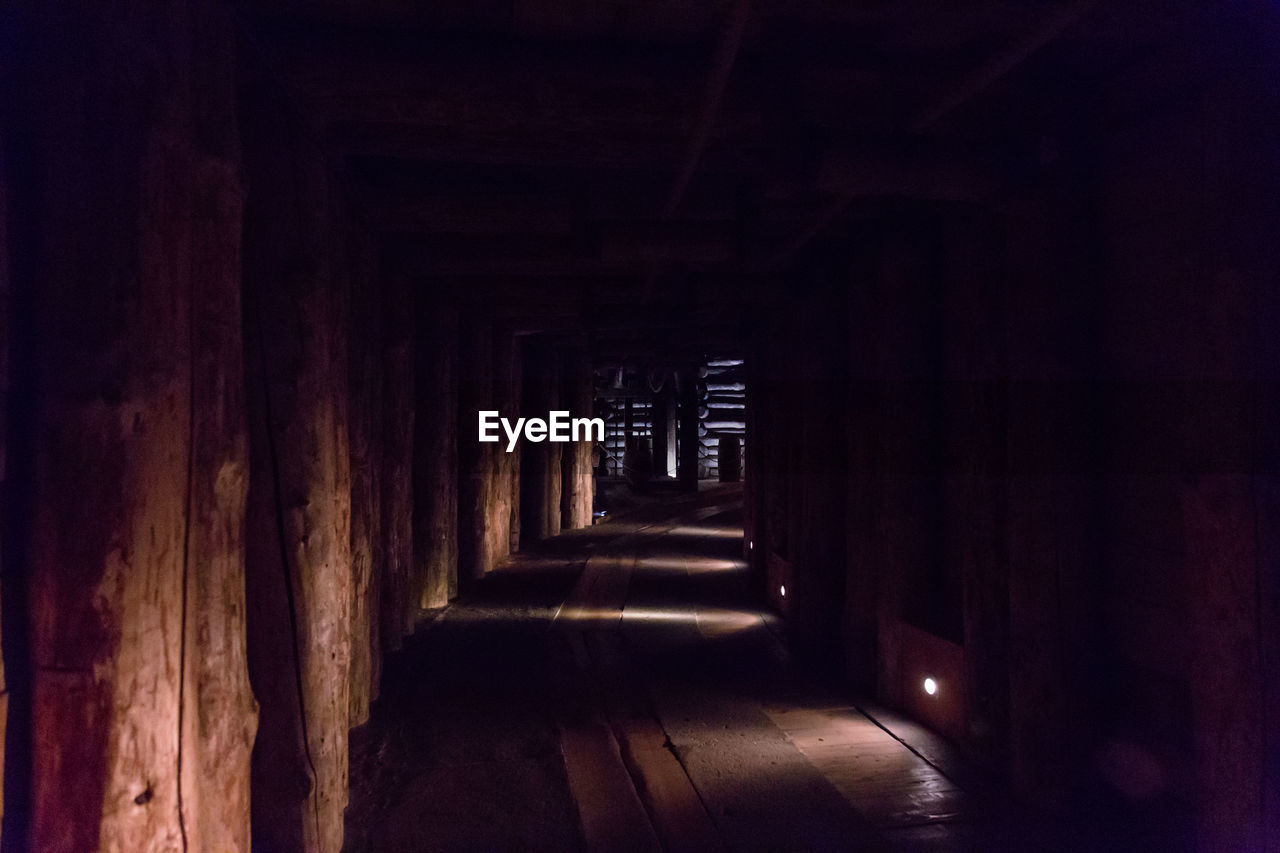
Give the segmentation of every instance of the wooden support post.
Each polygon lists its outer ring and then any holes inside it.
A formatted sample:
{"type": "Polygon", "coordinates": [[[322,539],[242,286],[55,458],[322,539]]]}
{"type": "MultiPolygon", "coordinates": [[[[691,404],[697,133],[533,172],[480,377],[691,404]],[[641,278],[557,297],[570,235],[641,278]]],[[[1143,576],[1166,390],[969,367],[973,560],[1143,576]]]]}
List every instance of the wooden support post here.
{"type": "MultiPolygon", "coordinates": [[[[561,527],[566,530],[591,526],[594,494],[593,453],[596,443],[593,436],[589,435],[582,440],[562,446],[561,527]]],[[[565,347],[563,371],[562,408],[568,410],[571,418],[591,418],[594,392],[589,351],[585,343],[578,342],[565,347]]]]}
{"type": "Polygon", "coordinates": [[[235,38],[231,16],[216,4],[195,3],[193,9],[193,45],[197,53],[194,103],[202,130],[200,144],[208,153],[196,167],[192,240],[192,367],[191,474],[188,525],[182,750],[183,819],[188,849],[239,850],[250,844],[250,757],[258,723],[258,707],[251,690],[247,659],[244,520],[249,482],[244,359],[241,250],[244,194],[240,174],[240,138],[234,107],[236,72],[232,50],[235,38]]]}
{"type": "Polygon", "coordinates": [[[505,554],[506,545],[490,533],[500,523],[504,530],[509,522],[508,510],[499,504],[498,472],[507,443],[501,438],[496,444],[478,442],[478,417],[481,410],[496,410],[494,366],[495,350],[492,323],[475,309],[467,313],[460,327],[460,347],[458,395],[458,579],[477,580],[492,569],[500,553],[505,554]]]}
{"type": "Polygon", "coordinates": [[[418,296],[415,390],[416,404],[413,455],[413,566],[411,570],[409,596],[412,621],[423,610],[445,606],[457,587],[457,423],[458,401],[457,379],[458,317],[456,308],[426,298],[426,291],[418,296]]]}
{"type": "MultiPolygon", "coordinates": [[[[561,452],[564,445],[545,441],[524,443],[522,457],[521,492],[521,536],[525,542],[535,542],[559,534],[561,526],[561,452]]],[[[535,338],[525,339],[523,381],[523,414],[527,417],[547,418],[549,411],[560,408],[561,360],[552,342],[535,338]]]]}
{"type": "Polygon", "coordinates": [[[381,522],[381,449],[383,436],[381,324],[381,281],[376,262],[376,249],[370,241],[353,232],[351,237],[350,346],[349,384],[350,390],[349,442],[351,479],[351,543],[352,565],[350,726],[358,726],[368,719],[370,703],[377,696],[381,657],[379,612],[381,571],[384,564],[381,522]]]}
{"type": "Polygon", "coordinates": [[[415,388],[413,298],[409,282],[403,274],[394,273],[384,277],[383,322],[384,415],[380,486],[382,509],[383,564],[381,568],[380,613],[380,634],[382,649],[387,652],[401,648],[403,639],[412,629],[412,614],[417,610],[417,601],[410,603],[409,582],[413,560],[413,449],[416,409],[415,388]]]}
{"type": "MultiPolygon", "coordinates": [[[[520,536],[520,475],[522,450],[519,444],[508,453],[504,444],[501,449],[494,451],[497,462],[493,492],[492,518],[487,531],[492,540],[491,549],[496,561],[518,551],[520,536]]],[[[521,350],[517,338],[507,330],[495,332],[493,361],[495,374],[494,397],[495,405],[501,416],[513,423],[519,419],[521,408],[521,350]]]]}
{"type": "Polygon", "coordinates": [[[271,849],[340,849],[346,803],[351,637],[350,487],[347,412],[347,270],[340,252],[342,239],[328,161],[285,102],[257,90],[246,101],[245,163],[250,189],[245,217],[246,368],[251,430],[251,458],[246,561],[249,671],[262,716],[253,756],[253,825],[255,846],[271,849]]]}
{"type": "Polygon", "coordinates": [[[21,779],[29,812],[5,847],[46,850],[245,849],[249,844],[248,753],[256,726],[244,655],[243,523],[247,471],[242,387],[239,246],[241,204],[230,25],[222,10],[203,3],[144,2],[126,10],[104,10],[90,3],[18,4],[5,10],[13,56],[10,113],[24,120],[6,127],[8,152],[22,151],[28,167],[10,213],[13,259],[21,258],[23,277],[14,279],[14,304],[25,312],[9,322],[31,324],[22,361],[35,375],[24,474],[25,530],[6,525],[6,534],[23,536],[22,564],[5,565],[6,583],[20,573],[27,587],[29,666],[30,779],[21,779]],[[144,53],[119,47],[144,42],[165,47],[144,53]],[[15,208],[26,222],[14,229],[15,208]]]}

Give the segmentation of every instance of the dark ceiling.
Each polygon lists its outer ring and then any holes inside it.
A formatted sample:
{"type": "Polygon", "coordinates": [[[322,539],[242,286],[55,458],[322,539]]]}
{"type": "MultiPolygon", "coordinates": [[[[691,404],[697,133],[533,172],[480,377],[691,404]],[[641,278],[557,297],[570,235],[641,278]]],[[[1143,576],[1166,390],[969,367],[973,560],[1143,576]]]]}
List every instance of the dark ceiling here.
{"type": "Polygon", "coordinates": [[[387,256],[423,282],[506,307],[517,327],[581,327],[614,337],[680,322],[708,334],[737,328],[736,309],[772,283],[803,249],[891,203],[991,203],[1045,156],[1046,139],[1106,125],[1106,103],[1099,94],[1119,72],[1147,62],[1192,62],[1173,55],[1176,33],[1195,26],[1198,6],[1189,3],[1010,0],[1006,2],[694,2],[671,0],[516,0],[473,2],[271,0],[241,10],[253,55],[246,65],[280,86],[335,153],[355,215],[379,237],[387,256]]]}

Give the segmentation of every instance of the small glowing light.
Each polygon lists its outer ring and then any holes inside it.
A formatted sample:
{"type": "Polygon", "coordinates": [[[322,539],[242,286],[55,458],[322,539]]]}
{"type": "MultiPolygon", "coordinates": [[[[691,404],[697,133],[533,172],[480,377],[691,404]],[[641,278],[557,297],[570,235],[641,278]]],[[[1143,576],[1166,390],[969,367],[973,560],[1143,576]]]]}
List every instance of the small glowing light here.
{"type": "Polygon", "coordinates": [[[750,540],[748,543],[749,550],[753,550],[754,548],[754,541],[750,540]]]}
{"type": "Polygon", "coordinates": [[[936,695],[938,688],[937,682],[931,677],[925,677],[923,684],[923,688],[928,695],[936,695]]]}
{"type": "Polygon", "coordinates": [[[787,596],[786,595],[786,589],[785,585],[780,585],[780,595],[783,597],[787,596]]]}

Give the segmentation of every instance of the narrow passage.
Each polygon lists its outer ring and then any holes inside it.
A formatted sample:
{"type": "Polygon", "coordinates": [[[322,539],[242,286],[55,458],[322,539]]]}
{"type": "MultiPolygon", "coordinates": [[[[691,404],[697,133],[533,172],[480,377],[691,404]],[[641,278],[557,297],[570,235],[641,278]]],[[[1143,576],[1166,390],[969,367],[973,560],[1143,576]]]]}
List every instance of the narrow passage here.
{"type": "Polygon", "coordinates": [[[862,705],[791,666],[776,617],[756,603],[742,552],[741,489],[723,485],[689,497],[632,511],[605,524],[565,534],[513,559],[475,591],[440,613],[389,662],[384,691],[368,724],[353,733],[347,849],[830,850],[982,850],[1004,838],[986,797],[965,790],[981,787],[941,740],[882,709],[862,705]],[[885,722],[909,734],[900,740],[885,722]]]}

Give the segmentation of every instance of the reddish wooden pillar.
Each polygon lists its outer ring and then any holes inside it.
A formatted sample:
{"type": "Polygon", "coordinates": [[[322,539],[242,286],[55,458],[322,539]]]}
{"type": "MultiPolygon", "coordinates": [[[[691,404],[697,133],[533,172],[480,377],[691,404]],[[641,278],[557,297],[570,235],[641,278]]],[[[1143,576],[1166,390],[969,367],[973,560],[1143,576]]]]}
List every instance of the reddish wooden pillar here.
{"type": "Polygon", "coordinates": [[[382,349],[384,377],[383,411],[384,417],[381,453],[380,480],[383,563],[380,568],[379,616],[381,646],[384,651],[399,649],[405,636],[412,631],[412,614],[416,613],[417,601],[410,603],[409,589],[413,558],[413,447],[416,409],[415,386],[413,300],[409,282],[404,275],[392,272],[384,278],[382,349]]]}
{"type": "Polygon", "coordinates": [[[379,631],[380,571],[383,565],[380,509],[382,416],[381,292],[375,245],[353,232],[351,236],[350,342],[349,376],[350,400],[348,425],[351,480],[351,557],[352,561],[350,726],[358,726],[368,719],[370,703],[377,696],[381,652],[379,631]]]}
{"type": "Polygon", "coordinates": [[[498,544],[491,533],[498,524],[500,515],[503,529],[509,522],[508,509],[497,509],[497,474],[507,442],[481,443],[478,439],[479,412],[496,410],[494,368],[495,349],[492,324],[473,310],[465,315],[459,339],[460,356],[458,366],[458,562],[457,579],[475,580],[483,577],[493,566],[498,556],[498,544]]]}
{"type": "Polygon", "coordinates": [[[334,213],[329,164],[284,103],[262,95],[270,86],[251,92],[242,115],[253,122],[244,135],[248,197],[245,221],[246,346],[252,451],[249,503],[247,562],[250,673],[261,710],[261,727],[253,758],[253,824],[255,845],[272,849],[340,849],[346,800],[351,637],[350,483],[347,415],[347,268],[334,247],[343,243],[334,213]]]}
{"type": "MultiPolygon", "coordinates": [[[[587,527],[592,524],[592,507],[594,495],[594,482],[592,461],[595,442],[591,435],[583,440],[565,445],[562,452],[561,527],[565,530],[587,527]]],[[[560,407],[569,411],[571,418],[591,418],[594,391],[589,352],[585,344],[569,345],[564,350],[564,382],[560,407]]]]}
{"type": "MultiPolygon", "coordinates": [[[[499,560],[519,550],[521,501],[520,480],[522,447],[518,442],[513,451],[507,452],[505,443],[494,452],[497,462],[495,476],[493,502],[493,516],[489,530],[493,541],[491,546],[495,559],[499,560]]],[[[493,361],[495,374],[494,401],[500,415],[515,424],[521,413],[522,358],[518,339],[507,330],[495,331],[493,361]]]]}
{"type": "Polygon", "coordinates": [[[239,140],[234,103],[233,26],[225,9],[195,6],[195,108],[202,146],[211,154],[196,170],[192,247],[192,439],[193,449],[189,516],[184,688],[183,809],[188,847],[210,850],[243,849],[249,842],[251,748],[257,728],[257,703],[251,691],[247,664],[244,517],[249,483],[242,331],[242,198],[239,140]]]}
{"type": "Polygon", "coordinates": [[[410,577],[411,618],[415,621],[422,610],[445,606],[457,587],[458,531],[458,429],[458,314],[456,308],[434,301],[426,301],[422,293],[417,308],[417,323],[413,465],[413,566],[410,577]]]}
{"type": "Polygon", "coordinates": [[[248,844],[248,759],[255,714],[244,665],[243,519],[246,470],[240,366],[239,246],[240,206],[230,27],[221,10],[202,4],[156,2],[110,13],[90,3],[9,9],[23,49],[16,107],[27,121],[10,129],[28,160],[23,205],[24,295],[34,350],[22,356],[36,371],[25,553],[32,671],[30,837],[5,843],[42,850],[242,848],[248,844]],[[145,41],[154,48],[144,53],[122,47],[145,41]]]}
{"type": "MultiPolygon", "coordinates": [[[[521,535],[524,542],[535,542],[559,534],[561,526],[561,457],[562,445],[544,440],[540,442],[525,442],[522,451],[521,494],[521,535]]],[[[523,416],[547,419],[549,411],[560,408],[561,361],[553,343],[544,340],[526,339],[524,350],[523,389],[523,416]]]]}

